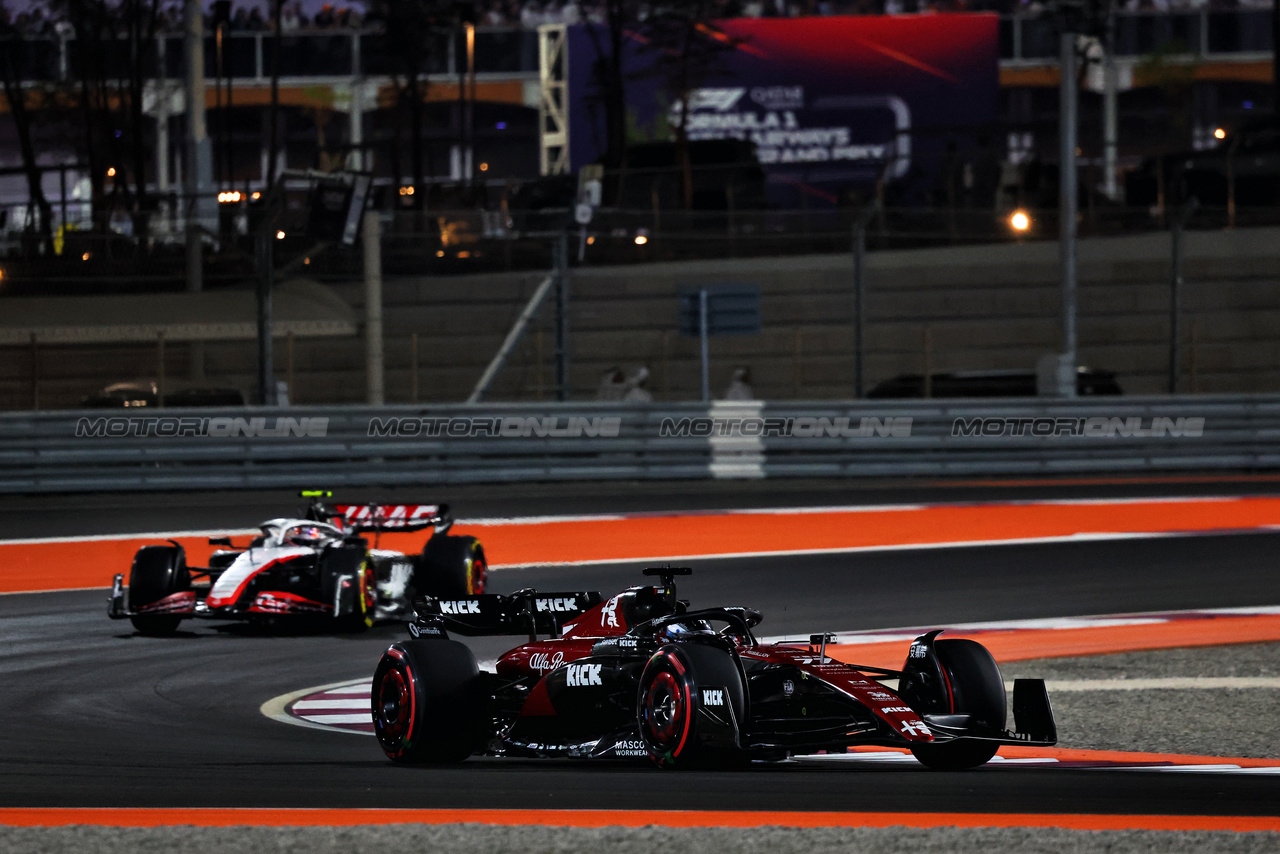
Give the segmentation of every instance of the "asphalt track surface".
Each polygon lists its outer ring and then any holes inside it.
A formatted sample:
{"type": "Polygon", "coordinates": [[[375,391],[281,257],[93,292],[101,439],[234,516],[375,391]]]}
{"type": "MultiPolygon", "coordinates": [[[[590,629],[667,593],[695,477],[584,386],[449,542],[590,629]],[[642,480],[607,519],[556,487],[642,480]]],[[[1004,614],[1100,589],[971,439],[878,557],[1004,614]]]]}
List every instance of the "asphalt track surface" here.
{"type": "MultiPolygon", "coordinates": [[[[1070,477],[1021,481],[953,480],[792,480],[531,484],[361,489],[341,491],[334,501],[399,503],[448,502],[459,519],[508,516],[598,514],[638,512],[959,502],[1183,496],[1280,495],[1280,474],[1227,478],[1217,476],[1128,478],[1070,477]]],[[[143,532],[251,528],[261,520],[289,514],[306,506],[294,490],[258,490],[179,493],[130,493],[79,495],[0,495],[0,539],[107,535],[143,532]]]]}
{"type": "MultiPolygon", "coordinates": [[[[736,772],[663,772],[637,765],[479,760],[448,768],[400,767],[386,761],[371,738],[287,726],[260,715],[260,703],[283,692],[369,675],[384,647],[405,635],[397,625],[354,636],[255,631],[198,622],[173,639],[142,638],[128,624],[105,619],[105,590],[0,596],[0,806],[289,807],[809,810],[1275,815],[1280,808],[1280,777],[1083,771],[1010,767],[941,774],[914,767],[820,768],[781,764],[736,772]]],[[[1158,610],[1280,604],[1280,534],[1260,533],[1103,542],[1059,543],[869,554],[702,560],[680,591],[697,605],[742,604],[764,609],[768,634],[1158,610]]],[[[1274,492],[1276,483],[1222,485],[1209,482],[1178,485],[999,487],[834,489],[824,485],[734,489],[637,487],[605,496],[564,488],[501,493],[448,491],[461,516],[484,515],[1042,497],[1274,492]]],[[[240,526],[283,512],[281,494],[3,499],[1,538],[240,526]]],[[[628,564],[498,571],[490,579],[495,593],[522,588],[616,590],[639,581],[638,567],[628,564]]],[[[491,657],[512,644],[505,638],[476,641],[478,656],[491,657]]]]}

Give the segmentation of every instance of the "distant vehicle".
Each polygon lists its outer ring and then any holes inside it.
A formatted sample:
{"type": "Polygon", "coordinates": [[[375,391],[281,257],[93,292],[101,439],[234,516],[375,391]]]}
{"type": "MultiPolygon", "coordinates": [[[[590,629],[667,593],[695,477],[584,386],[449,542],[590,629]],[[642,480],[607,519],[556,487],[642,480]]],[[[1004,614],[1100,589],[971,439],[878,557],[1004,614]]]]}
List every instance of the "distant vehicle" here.
{"type": "Polygon", "coordinates": [[[873,745],[909,749],[926,767],[958,770],[988,763],[1001,745],[1055,745],[1056,725],[1043,679],[1015,679],[1012,702],[1015,731],[1009,730],[1005,683],[990,652],[972,639],[938,639],[939,631],[926,632],[909,644],[901,671],[841,662],[826,653],[834,634],[816,634],[803,641],[764,644],[752,634],[764,615],[748,606],[693,609],[676,595],[675,578],[691,574],[690,568],[660,567],[643,570],[659,583],[631,588],[607,599],[593,591],[541,592],[529,589],[510,594],[416,600],[410,639],[388,647],[374,671],[371,712],[376,736],[385,754],[396,762],[455,763],[473,755],[642,761],[665,767],[737,766],[751,760],[782,761],[796,755],[845,752],[850,746],[873,745]],[[468,646],[448,638],[449,631],[464,635],[527,635],[527,640],[482,669],[468,646]]]}
{"type": "Polygon", "coordinates": [[[125,574],[115,574],[107,614],[113,619],[129,619],[141,634],[155,636],[172,634],[185,618],[270,621],[282,617],[328,619],[336,628],[359,632],[381,619],[408,619],[413,613],[410,604],[413,595],[465,596],[483,593],[488,572],[483,547],[474,537],[448,535],[453,519],[448,505],[322,504],[328,492],[310,491],[301,494],[313,500],[303,516],[275,518],[261,523],[259,535],[237,549],[228,537],[210,539],[210,544],[225,547],[212,553],[207,567],[189,567],[183,547],[176,543],[144,546],[135,555],[125,588],[125,574]],[[431,528],[420,554],[410,555],[370,545],[362,533],[417,531],[431,528]]]}
{"type": "MultiPolygon", "coordinates": [[[[159,404],[159,391],[157,382],[144,380],[116,383],[106,387],[96,394],[83,398],[79,405],[84,408],[156,408],[159,404]]],[[[240,390],[232,388],[207,388],[192,387],[166,390],[163,403],[168,407],[236,407],[245,405],[244,396],[240,390]]]]}
{"type": "MultiPolygon", "coordinates": [[[[1035,371],[1013,370],[992,370],[930,374],[930,396],[937,398],[1014,397],[1037,397],[1037,377],[1035,371]]],[[[903,374],[877,384],[866,394],[869,399],[891,399],[922,398],[924,394],[924,377],[917,374],[903,374]]],[[[1114,372],[1085,368],[1079,368],[1077,375],[1077,396],[1106,396],[1123,394],[1114,372]]]]}
{"type": "Polygon", "coordinates": [[[1126,179],[1126,203],[1132,207],[1156,205],[1163,183],[1165,204],[1177,204],[1194,196],[1203,206],[1226,207],[1229,197],[1228,186],[1230,174],[1235,186],[1235,204],[1243,206],[1262,206],[1280,204],[1280,125],[1267,122],[1247,125],[1229,134],[1214,148],[1202,151],[1187,151],[1146,158],[1126,179]]]}

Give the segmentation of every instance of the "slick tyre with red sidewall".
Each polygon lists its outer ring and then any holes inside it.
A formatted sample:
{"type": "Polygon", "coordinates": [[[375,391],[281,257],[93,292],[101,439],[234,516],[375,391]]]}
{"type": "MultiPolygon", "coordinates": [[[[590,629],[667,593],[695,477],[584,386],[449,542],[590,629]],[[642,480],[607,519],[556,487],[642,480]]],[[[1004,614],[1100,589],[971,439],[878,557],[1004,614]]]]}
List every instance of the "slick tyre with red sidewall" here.
{"type": "Polygon", "coordinates": [[[354,588],[349,611],[339,616],[339,623],[343,630],[354,633],[366,631],[373,626],[377,602],[376,579],[372,567],[366,561],[361,563],[352,582],[354,588]]]}
{"type": "Polygon", "coordinates": [[[696,643],[681,643],[664,646],[650,658],[641,676],[637,700],[637,721],[641,738],[650,756],[661,768],[721,766],[734,764],[745,759],[738,740],[739,729],[747,714],[745,689],[740,667],[731,654],[715,646],[696,643]]]}
{"type": "Polygon", "coordinates": [[[385,754],[394,761],[409,763],[450,763],[462,761],[484,745],[484,699],[477,663],[469,648],[457,641],[431,640],[398,642],[385,651],[375,671],[372,689],[372,716],[376,735],[385,754]]]}
{"type": "Polygon", "coordinates": [[[419,592],[438,597],[456,597],[482,594],[487,580],[487,563],[483,548],[475,537],[437,534],[431,537],[425,545],[415,574],[414,585],[419,592]]]}
{"type": "Polygon", "coordinates": [[[156,607],[175,594],[188,592],[191,588],[191,576],[186,564],[184,549],[171,545],[144,546],[136,554],[130,570],[128,588],[129,610],[136,612],[129,617],[136,630],[143,635],[160,636],[172,634],[182,621],[183,615],[162,612],[146,613],[146,609],[156,607]]]}
{"type": "MultiPolygon", "coordinates": [[[[984,646],[969,639],[940,639],[935,641],[935,649],[947,679],[952,714],[969,714],[975,722],[990,730],[1000,731],[1004,729],[1007,713],[1007,705],[1003,679],[995,660],[984,646]]],[[[958,770],[980,766],[990,760],[998,751],[998,744],[990,741],[960,739],[936,744],[925,744],[912,748],[913,755],[926,766],[939,770],[958,770]]]]}

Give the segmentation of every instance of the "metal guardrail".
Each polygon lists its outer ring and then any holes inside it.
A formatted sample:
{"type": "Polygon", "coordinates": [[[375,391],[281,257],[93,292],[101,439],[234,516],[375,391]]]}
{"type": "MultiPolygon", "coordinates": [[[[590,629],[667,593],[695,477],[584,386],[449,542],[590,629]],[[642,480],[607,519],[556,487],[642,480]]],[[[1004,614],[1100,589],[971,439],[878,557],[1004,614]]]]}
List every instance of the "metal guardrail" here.
{"type": "Polygon", "coordinates": [[[1061,400],[867,401],[863,402],[666,404],[657,405],[597,404],[199,410],[156,410],[143,414],[103,411],[0,415],[0,493],[13,493],[392,485],[752,477],[968,476],[1085,473],[1280,470],[1280,396],[1190,396],[1061,400]]]}

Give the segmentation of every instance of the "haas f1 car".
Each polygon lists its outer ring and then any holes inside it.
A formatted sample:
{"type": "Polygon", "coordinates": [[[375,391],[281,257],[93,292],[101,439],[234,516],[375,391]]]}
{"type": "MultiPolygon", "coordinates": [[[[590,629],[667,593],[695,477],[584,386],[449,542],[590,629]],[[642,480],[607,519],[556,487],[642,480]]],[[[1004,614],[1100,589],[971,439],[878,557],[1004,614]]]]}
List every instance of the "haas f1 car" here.
{"type": "Polygon", "coordinates": [[[760,643],[751,632],[763,615],[744,606],[693,610],[676,597],[675,577],[691,573],[688,568],[645,569],[660,585],[634,587],[606,600],[595,592],[538,592],[415,600],[416,617],[408,626],[413,639],[390,646],[377,665],[372,686],[372,716],[376,734],[387,757],[400,762],[456,762],[473,755],[643,760],[667,767],[720,765],[845,750],[854,745],[905,747],[929,768],[962,769],[985,764],[1002,744],[1055,745],[1056,725],[1043,680],[1017,679],[1013,691],[1014,732],[1006,729],[1006,692],[999,669],[987,649],[970,639],[941,639],[937,630],[916,638],[900,671],[847,664],[827,656],[828,634],[812,635],[806,643],[760,643]],[[480,670],[468,646],[447,636],[451,631],[461,635],[528,634],[529,640],[499,658],[494,671],[480,670]]]}
{"type": "Polygon", "coordinates": [[[241,549],[233,547],[230,538],[212,538],[209,543],[225,547],[211,553],[208,567],[189,567],[183,547],[177,543],[141,547],[133,559],[126,592],[123,573],[115,576],[107,610],[111,619],[129,618],[138,631],[146,635],[171,635],[185,618],[270,620],[282,614],[332,618],[340,628],[359,632],[380,619],[410,618],[412,597],[425,594],[444,597],[482,595],[488,566],[480,542],[473,537],[448,535],[453,518],[447,505],[322,504],[329,492],[307,491],[301,496],[313,499],[303,518],[277,518],[261,523],[260,533],[241,549]],[[376,536],[384,531],[409,532],[432,529],[419,555],[377,548],[376,536]],[[375,534],[375,546],[371,547],[365,533],[375,534]]]}

